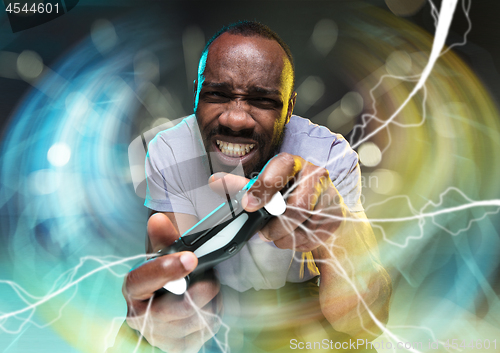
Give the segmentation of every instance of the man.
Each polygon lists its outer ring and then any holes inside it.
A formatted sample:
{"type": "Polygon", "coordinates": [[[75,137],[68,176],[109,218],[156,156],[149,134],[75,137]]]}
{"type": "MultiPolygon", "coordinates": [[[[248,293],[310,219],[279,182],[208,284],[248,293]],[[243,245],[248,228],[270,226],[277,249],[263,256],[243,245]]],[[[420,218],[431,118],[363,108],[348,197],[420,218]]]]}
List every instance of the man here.
{"type": "MultiPolygon", "coordinates": [[[[374,338],[380,333],[388,315],[388,303],[391,290],[390,279],[379,263],[375,240],[360,203],[360,174],[356,155],[343,138],[292,114],[295,101],[293,60],[287,45],[266,26],[252,22],[241,22],[225,28],[208,43],[200,60],[194,95],[194,116],[189,117],[174,128],[161,133],[150,143],[147,161],[148,193],[145,205],[155,211],[148,221],[149,253],[155,252],[171,243],[224,200],[224,192],[233,193],[242,188],[250,177],[260,172],[257,181],[244,197],[242,203],[247,211],[254,211],[263,206],[279,190],[287,194],[287,209],[284,215],[272,220],[234,257],[216,266],[217,276],[211,275],[193,284],[184,296],[166,295],[155,297],[154,292],[170,280],[184,276],[195,268],[198,259],[191,253],[186,252],[154,259],[130,272],[124,284],[124,293],[129,309],[127,322],[153,346],[167,352],[197,352],[221,327],[220,315],[231,316],[225,304],[227,297],[235,296],[246,302],[240,306],[240,315],[244,316],[252,298],[275,293],[283,293],[283,288],[290,292],[302,293],[302,288],[318,287],[316,279],[319,274],[319,294],[306,295],[305,306],[318,308],[314,318],[327,327],[325,333],[340,332],[354,338],[374,338]],[[241,166],[245,177],[220,172],[231,172],[241,166]],[[210,188],[201,184],[210,178],[210,188]]],[[[293,311],[283,325],[294,326],[310,318],[311,314],[293,311]]]]}

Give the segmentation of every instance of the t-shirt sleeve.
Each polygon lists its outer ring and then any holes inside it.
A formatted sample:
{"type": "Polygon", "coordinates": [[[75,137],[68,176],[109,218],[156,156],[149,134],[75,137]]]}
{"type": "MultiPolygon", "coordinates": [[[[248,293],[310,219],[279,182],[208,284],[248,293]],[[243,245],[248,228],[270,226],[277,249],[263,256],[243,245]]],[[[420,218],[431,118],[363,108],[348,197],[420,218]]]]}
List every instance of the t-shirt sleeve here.
{"type": "Polygon", "coordinates": [[[154,211],[182,213],[196,215],[194,207],[192,203],[187,197],[184,191],[186,189],[182,183],[182,179],[180,175],[175,156],[171,148],[162,137],[160,132],[149,144],[145,164],[145,168],[147,184],[146,196],[144,205],[154,211]]]}
{"type": "Polygon", "coordinates": [[[361,173],[358,161],[358,155],[350,146],[348,142],[342,137],[335,141],[332,145],[328,159],[327,168],[329,171],[332,182],[342,197],[344,202],[351,212],[360,212],[364,211],[362,204],[361,197],[362,186],[361,183],[361,173]]]}

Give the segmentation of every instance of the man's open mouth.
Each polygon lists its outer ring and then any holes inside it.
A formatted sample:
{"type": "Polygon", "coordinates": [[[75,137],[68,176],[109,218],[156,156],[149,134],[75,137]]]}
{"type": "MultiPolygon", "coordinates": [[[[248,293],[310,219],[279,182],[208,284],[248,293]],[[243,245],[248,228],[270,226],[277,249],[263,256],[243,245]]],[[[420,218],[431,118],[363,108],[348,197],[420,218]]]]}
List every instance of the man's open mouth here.
{"type": "Polygon", "coordinates": [[[240,157],[244,156],[250,152],[255,146],[255,144],[245,144],[231,143],[219,140],[215,140],[218,147],[223,154],[228,156],[231,157],[240,157]]]}

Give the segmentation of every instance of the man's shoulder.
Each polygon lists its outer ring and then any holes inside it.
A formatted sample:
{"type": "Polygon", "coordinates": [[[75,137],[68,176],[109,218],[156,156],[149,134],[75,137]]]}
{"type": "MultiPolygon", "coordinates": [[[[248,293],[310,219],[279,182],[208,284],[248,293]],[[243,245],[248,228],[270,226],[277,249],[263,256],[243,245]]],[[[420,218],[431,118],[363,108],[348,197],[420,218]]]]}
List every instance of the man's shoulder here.
{"type": "Polygon", "coordinates": [[[163,149],[163,148],[180,149],[187,149],[197,139],[198,131],[197,133],[198,126],[194,115],[185,117],[171,123],[164,124],[156,128],[155,135],[148,144],[148,150],[163,149]]]}
{"type": "Polygon", "coordinates": [[[318,139],[341,140],[345,140],[341,135],[330,131],[327,127],[319,125],[314,123],[310,120],[296,115],[291,115],[290,121],[287,125],[286,132],[293,136],[297,137],[318,139]]]}
{"type": "Polygon", "coordinates": [[[155,159],[161,159],[163,163],[180,162],[187,160],[193,160],[204,155],[204,151],[201,145],[201,141],[195,115],[191,115],[180,120],[175,126],[171,126],[158,132],[148,145],[148,157],[155,159]]]}
{"type": "Polygon", "coordinates": [[[156,128],[158,132],[156,134],[150,143],[158,144],[159,143],[164,143],[169,144],[176,140],[185,139],[194,135],[195,128],[197,127],[196,119],[194,115],[189,115],[189,116],[179,119],[173,123],[167,123],[160,126],[156,128]]]}
{"type": "Polygon", "coordinates": [[[354,211],[362,211],[363,209],[359,202],[360,184],[360,171],[358,163],[358,155],[351,147],[347,140],[340,134],[332,132],[326,127],[315,124],[309,120],[297,116],[293,116],[290,121],[291,125],[287,136],[285,133],[284,148],[282,151],[300,156],[306,160],[318,166],[324,167],[329,171],[329,175],[333,183],[344,199],[349,208],[354,211]]]}
{"type": "Polygon", "coordinates": [[[335,133],[326,127],[313,123],[308,119],[293,115],[286,127],[282,151],[299,155],[302,153],[319,158],[329,158],[333,155],[337,155],[341,154],[345,159],[357,159],[357,154],[350,146],[347,140],[341,134],[335,133]]]}

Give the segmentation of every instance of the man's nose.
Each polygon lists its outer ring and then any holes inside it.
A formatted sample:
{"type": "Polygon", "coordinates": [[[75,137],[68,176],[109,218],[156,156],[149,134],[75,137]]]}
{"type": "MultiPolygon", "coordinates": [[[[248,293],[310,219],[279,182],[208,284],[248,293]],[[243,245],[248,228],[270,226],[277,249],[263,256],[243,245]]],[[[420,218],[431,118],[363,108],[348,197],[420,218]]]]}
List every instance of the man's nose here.
{"type": "Polygon", "coordinates": [[[249,104],[243,101],[233,101],[228,105],[226,110],[219,116],[219,124],[220,124],[234,131],[240,131],[254,128],[256,123],[251,114],[249,104]]]}

